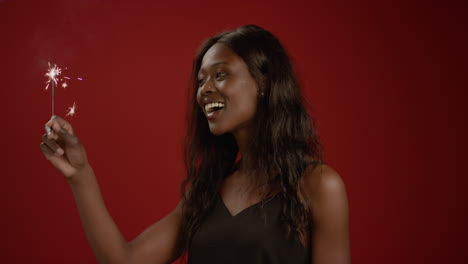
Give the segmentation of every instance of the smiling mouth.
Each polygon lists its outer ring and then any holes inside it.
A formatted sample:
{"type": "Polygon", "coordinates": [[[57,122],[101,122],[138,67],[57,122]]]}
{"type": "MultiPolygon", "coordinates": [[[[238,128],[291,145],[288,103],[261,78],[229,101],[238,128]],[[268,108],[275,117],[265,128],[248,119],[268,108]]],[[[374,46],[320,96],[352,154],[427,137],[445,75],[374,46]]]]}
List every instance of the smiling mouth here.
{"type": "Polygon", "coordinates": [[[218,121],[219,116],[222,115],[223,110],[221,108],[220,110],[214,111],[206,114],[206,119],[207,117],[208,122],[216,122],[217,119],[218,121]]]}
{"type": "Polygon", "coordinates": [[[224,103],[216,102],[214,103],[210,103],[205,105],[205,111],[207,114],[223,109],[225,105],[224,103]]]}

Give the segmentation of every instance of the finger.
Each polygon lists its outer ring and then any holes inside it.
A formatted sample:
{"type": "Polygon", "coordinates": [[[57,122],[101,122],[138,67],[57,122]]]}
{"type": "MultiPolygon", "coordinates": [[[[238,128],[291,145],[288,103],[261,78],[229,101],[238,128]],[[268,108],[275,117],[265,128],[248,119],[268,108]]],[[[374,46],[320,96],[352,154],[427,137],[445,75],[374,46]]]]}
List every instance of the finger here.
{"type": "Polygon", "coordinates": [[[47,133],[47,136],[49,140],[53,140],[58,141],[59,139],[58,133],[57,135],[56,133],[52,131],[53,132],[47,133]]]}
{"type": "Polygon", "coordinates": [[[58,133],[60,129],[60,128],[64,128],[69,133],[73,135],[74,135],[73,129],[69,122],[63,119],[58,116],[53,116],[46,124],[46,126],[50,127],[54,132],[58,133]]]}
{"type": "Polygon", "coordinates": [[[43,152],[47,159],[50,159],[53,155],[54,157],[54,152],[43,142],[40,144],[40,148],[42,152],[43,152]]]}
{"type": "Polygon", "coordinates": [[[41,143],[40,146],[41,149],[46,158],[47,159],[57,168],[63,173],[68,171],[69,172],[73,171],[73,167],[69,164],[68,163],[64,157],[65,156],[61,156],[59,157],[54,155],[53,151],[44,143],[41,143]]]}
{"type": "Polygon", "coordinates": [[[53,140],[49,139],[47,134],[44,134],[42,138],[43,141],[47,146],[55,155],[60,156],[64,154],[64,150],[53,140]]]}
{"type": "Polygon", "coordinates": [[[50,134],[52,130],[51,127],[50,128],[46,122],[45,126],[45,130],[47,134],[50,134]]]}

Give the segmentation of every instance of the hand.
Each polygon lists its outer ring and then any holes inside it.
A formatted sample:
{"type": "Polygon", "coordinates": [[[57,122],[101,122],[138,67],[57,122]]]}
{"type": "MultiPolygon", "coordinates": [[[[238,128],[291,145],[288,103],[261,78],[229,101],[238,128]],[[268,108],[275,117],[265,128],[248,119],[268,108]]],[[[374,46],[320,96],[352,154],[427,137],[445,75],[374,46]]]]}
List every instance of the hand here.
{"type": "Polygon", "coordinates": [[[49,132],[42,136],[43,142],[39,145],[46,158],[69,180],[73,177],[90,168],[89,164],[87,160],[86,153],[84,148],[78,139],[78,137],[74,134],[72,126],[65,120],[57,116],[53,116],[46,124],[46,129],[49,132]]]}

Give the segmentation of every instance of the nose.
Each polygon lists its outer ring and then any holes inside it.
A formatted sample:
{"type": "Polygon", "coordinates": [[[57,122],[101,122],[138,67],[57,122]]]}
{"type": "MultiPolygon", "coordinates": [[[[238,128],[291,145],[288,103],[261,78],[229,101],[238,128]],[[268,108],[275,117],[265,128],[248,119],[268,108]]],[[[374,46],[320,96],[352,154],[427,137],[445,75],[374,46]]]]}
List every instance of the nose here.
{"type": "Polygon", "coordinates": [[[212,82],[211,78],[210,78],[205,81],[205,82],[200,88],[200,94],[203,95],[207,95],[216,91],[215,85],[213,81],[212,82]]]}

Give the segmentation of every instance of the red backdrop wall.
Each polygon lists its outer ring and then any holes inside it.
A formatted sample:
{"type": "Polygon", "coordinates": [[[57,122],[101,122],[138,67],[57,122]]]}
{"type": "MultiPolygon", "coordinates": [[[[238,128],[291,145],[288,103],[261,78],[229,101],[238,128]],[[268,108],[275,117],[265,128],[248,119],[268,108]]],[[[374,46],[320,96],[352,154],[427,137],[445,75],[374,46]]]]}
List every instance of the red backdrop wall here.
{"type": "Polygon", "coordinates": [[[29,1],[1,0],[0,5],[1,37],[1,110],[2,172],[0,199],[1,263],[95,263],[94,258],[84,236],[71,192],[62,176],[46,161],[39,149],[45,123],[51,115],[51,93],[43,89],[48,60],[67,68],[67,75],[85,80],[70,80],[67,89],[56,89],[56,114],[64,116],[67,108],[76,102],[76,115],[69,119],[85,145],[101,186],[108,208],[126,238],[132,239],[147,227],[172,210],[178,201],[178,188],[184,175],[181,152],[185,123],[186,90],[193,55],[203,40],[216,33],[250,23],[265,27],[280,38],[293,58],[307,100],[311,102],[325,148],[327,162],[340,173],[347,186],[350,204],[351,242],[353,263],[464,263],[468,262],[466,180],[466,109],[467,68],[466,9],[456,4],[438,5],[391,1],[387,4],[370,2],[332,3],[325,4],[311,1],[205,1],[181,2],[135,1],[115,2],[83,0],[77,1],[29,1]]]}

